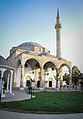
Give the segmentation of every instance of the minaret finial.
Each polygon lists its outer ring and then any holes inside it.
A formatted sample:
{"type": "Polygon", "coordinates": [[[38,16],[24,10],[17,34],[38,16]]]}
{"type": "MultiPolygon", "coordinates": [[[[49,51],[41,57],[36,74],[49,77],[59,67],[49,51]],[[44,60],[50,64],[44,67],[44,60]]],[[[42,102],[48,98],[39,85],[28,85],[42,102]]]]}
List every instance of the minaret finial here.
{"type": "Polygon", "coordinates": [[[59,8],[57,8],[57,20],[59,17],[59,8]]]}

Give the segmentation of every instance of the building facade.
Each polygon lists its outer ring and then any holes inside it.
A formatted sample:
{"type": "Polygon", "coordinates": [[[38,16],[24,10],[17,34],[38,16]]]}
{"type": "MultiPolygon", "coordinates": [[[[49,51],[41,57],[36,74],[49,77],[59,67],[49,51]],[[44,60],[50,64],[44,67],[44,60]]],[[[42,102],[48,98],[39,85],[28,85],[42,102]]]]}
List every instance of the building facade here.
{"type": "Polygon", "coordinates": [[[60,88],[63,84],[62,68],[65,66],[68,67],[70,76],[69,83],[70,88],[72,84],[72,64],[71,62],[66,60],[62,58],[61,57],[61,30],[62,26],[61,26],[59,14],[59,10],[57,10],[57,21],[55,26],[56,32],[56,51],[56,56],[51,55],[49,51],[44,47],[36,43],[32,42],[26,42],[16,47],[13,47],[10,51],[10,55],[7,59],[9,65],[15,68],[14,72],[14,76],[13,85],[15,87],[21,88],[21,87],[25,88],[29,86],[32,82],[32,86],[36,88],[38,87],[47,88],[60,88]]]}

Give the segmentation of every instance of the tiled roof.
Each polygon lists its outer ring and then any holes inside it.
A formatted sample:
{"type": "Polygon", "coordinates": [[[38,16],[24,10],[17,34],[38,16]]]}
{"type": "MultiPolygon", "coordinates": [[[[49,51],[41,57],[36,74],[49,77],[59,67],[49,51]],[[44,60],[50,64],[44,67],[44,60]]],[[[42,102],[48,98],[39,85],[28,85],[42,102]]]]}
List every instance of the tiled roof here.
{"type": "Polygon", "coordinates": [[[2,56],[0,56],[0,65],[7,65],[8,66],[7,60],[2,56]]]}

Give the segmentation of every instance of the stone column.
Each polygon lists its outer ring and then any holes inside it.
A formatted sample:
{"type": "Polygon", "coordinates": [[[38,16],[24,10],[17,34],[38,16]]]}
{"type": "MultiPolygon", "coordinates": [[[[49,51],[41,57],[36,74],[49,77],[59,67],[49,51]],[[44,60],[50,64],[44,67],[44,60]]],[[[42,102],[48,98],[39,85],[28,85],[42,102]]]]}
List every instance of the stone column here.
{"type": "Polygon", "coordinates": [[[21,68],[21,78],[20,87],[23,87],[24,75],[24,65],[22,63],[21,68]]]}
{"type": "Polygon", "coordinates": [[[17,74],[15,69],[14,72],[14,80],[13,84],[14,82],[14,87],[16,87],[17,78],[17,74]]]}
{"type": "Polygon", "coordinates": [[[59,76],[60,74],[60,87],[63,87],[63,76],[62,67],[60,70],[59,76]]]}
{"type": "Polygon", "coordinates": [[[72,88],[72,69],[70,69],[70,70],[69,74],[70,72],[69,77],[69,88],[72,88]]]}
{"type": "Polygon", "coordinates": [[[58,87],[59,75],[60,72],[58,68],[56,71],[56,90],[58,87]]]}
{"type": "Polygon", "coordinates": [[[10,82],[10,91],[9,91],[11,95],[12,93],[12,85],[13,75],[13,71],[11,69],[11,73],[10,82]]]}
{"type": "Polygon", "coordinates": [[[40,67],[40,78],[41,82],[40,80],[41,84],[40,83],[41,87],[43,87],[44,89],[45,85],[45,77],[44,72],[45,74],[43,67],[40,67]]]}
{"type": "Polygon", "coordinates": [[[7,93],[9,90],[9,82],[10,74],[8,74],[7,85],[7,93]]]}
{"type": "Polygon", "coordinates": [[[34,83],[35,87],[37,85],[38,77],[38,73],[36,68],[35,70],[35,83],[34,81],[35,85],[34,83]]]}
{"type": "Polygon", "coordinates": [[[2,84],[3,78],[4,70],[1,70],[1,75],[0,86],[0,92],[2,92],[2,84]]]}
{"type": "Polygon", "coordinates": [[[6,69],[1,69],[1,78],[0,85],[0,89],[1,97],[3,97],[4,99],[5,95],[3,92],[3,76],[6,69]]]}

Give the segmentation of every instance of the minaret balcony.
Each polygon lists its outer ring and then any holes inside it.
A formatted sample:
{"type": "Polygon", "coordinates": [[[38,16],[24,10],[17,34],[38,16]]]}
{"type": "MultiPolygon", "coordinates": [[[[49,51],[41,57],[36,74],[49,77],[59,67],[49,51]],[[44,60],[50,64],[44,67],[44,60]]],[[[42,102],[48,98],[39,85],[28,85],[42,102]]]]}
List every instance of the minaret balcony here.
{"type": "Polygon", "coordinates": [[[60,28],[61,30],[62,26],[61,24],[56,24],[55,26],[55,30],[56,29],[60,28]]]}

